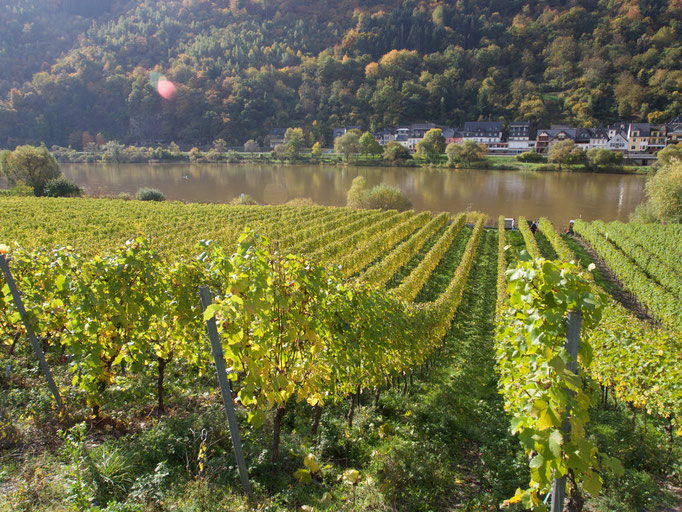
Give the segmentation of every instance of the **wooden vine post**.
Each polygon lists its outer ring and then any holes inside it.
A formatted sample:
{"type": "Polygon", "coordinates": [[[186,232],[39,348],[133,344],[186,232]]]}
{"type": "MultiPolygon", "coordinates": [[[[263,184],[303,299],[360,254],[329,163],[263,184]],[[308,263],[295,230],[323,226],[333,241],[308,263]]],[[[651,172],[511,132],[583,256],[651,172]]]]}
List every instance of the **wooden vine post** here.
{"type": "MultiPolygon", "coordinates": [[[[227,375],[222,347],[216,325],[215,318],[206,319],[207,332],[211,343],[213,357],[215,362],[217,374],[232,440],[236,460],[243,489],[247,495],[251,495],[251,488],[241,442],[238,424],[233,402],[232,391],[227,375]]],[[[212,297],[209,288],[205,286],[201,286],[199,292],[204,312],[212,302],[212,297]]]]}
{"type": "Polygon", "coordinates": [[[49,387],[57,403],[60,412],[63,418],[69,423],[69,418],[58,388],[54,380],[49,367],[46,361],[41,347],[30,323],[21,296],[10,271],[9,262],[5,254],[0,253],[0,266],[4,275],[5,281],[12,295],[13,299],[24,325],[32,347],[33,352],[38,360],[40,367],[47,381],[49,387]]]}
{"type": "MultiPolygon", "coordinates": [[[[581,316],[580,310],[573,310],[568,313],[567,318],[567,329],[566,334],[565,347],[571,358],[570,362],[567,366],[567,370],[577,374],[577,362],[580,338],[581,316]]],[[[557,479],[555,477],[552,482],[551,501],[551,505],[550,512],[563,512],[567,477],[565,475],[557,479]]],[[[573,392],[568,390],[568,402],[566,414],[563,424],[564,436],[567,441],[570,435],[570,411],[573,392]]]]}

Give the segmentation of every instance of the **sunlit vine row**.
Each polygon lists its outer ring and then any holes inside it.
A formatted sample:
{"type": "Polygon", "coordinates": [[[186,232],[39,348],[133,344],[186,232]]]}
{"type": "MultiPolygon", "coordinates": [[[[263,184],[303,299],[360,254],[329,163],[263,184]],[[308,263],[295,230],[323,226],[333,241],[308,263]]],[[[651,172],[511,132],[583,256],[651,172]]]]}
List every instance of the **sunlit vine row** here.
{"type": "Polygon", "coordinates": [[[403,281],[400,285],[390,291],[392,294],[401,299],[409,302],[414,300],[417,296],[430,276],[454,241],[462,229],[466,218],[466,214],[459,214],[451,223],[450,225],[421,261],[403,281]]]}
{"type": "MultiPolygon", "coordinates": [[[[682,300],[682,274],[679,270],[679,259],[677,265],[670,267],[660,257],[667,252],[651,242],[644,244],[636,242],[633,238],[628,228],[619,223],[605,224],[595,222],[594,224],[599,226],[600,231],[608,234],[608,240],[619,249],[635,263],[649,276],[659,284],[674,294],[678,300],[682,300]]],[[[667,245],[673,245],[671,240],[667,245]]]]}
{"type": "Polygon", "coordinates": [[[342,259],[340,263],[344,277],[349,277],[354,275],[361,271],[380,256],[387,252],[400,242],[412,234],[415,230],[420,228],[426,224],[432,216],[428,213],[424,212],[410,218],[402,223],[385,232],[380,232],[374,237],[366,241],[362,245],[342,259]]]}
{"type": "Polygon", "coordinates": [[[379,263],[371,268],[362,275],[363,280],[373,283],[377,286],[382,287],[393,277],[398,270],[402,267],[423,247],[425,243],[447,223],[450,215],[446,213],[442,213],[434,218],[406,242],[402,244],[388,255],[379,263]]]}
{"type": "Polygon", "coordinates": [[[575,224],[575,230],[598,252],[600,256],[616,274],[625,288],[636,295],[642,304],[648,307],[662,323],[678,332],[682,331],[682,304],[678,298],[651,279],[621,251],[612,244],[605,236],[604,226],[598,223],[588,224],[579,220],[575,224]]]}
{"type": "MultiPolygon", "coordinates": [[[[610,386],[620,399],[638,408],[646,409],[649,413],[678,419],[682,416],[682,370],[677,355],[682,353],[682,341],[677,333],[660,327],[639,319],[612,298],[606,295],[607,299],[601,323],[589,334],[594,352],[594,360],[590,370],[591,376],[604,385],[610,386]]],[[[575,255],[556,232],[549,221],[542,219],[540,224],[548,239],[554,243],[555,250],[564,260],[576,261],[575,255]]]]}

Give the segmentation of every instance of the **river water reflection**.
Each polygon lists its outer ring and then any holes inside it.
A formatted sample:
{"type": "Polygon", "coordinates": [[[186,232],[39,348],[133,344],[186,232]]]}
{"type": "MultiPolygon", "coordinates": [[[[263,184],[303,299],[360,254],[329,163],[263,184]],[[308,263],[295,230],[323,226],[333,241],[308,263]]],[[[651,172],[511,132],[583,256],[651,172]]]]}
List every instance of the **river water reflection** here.
{"type": "Polygon", "coordinates": [[[436,170],[405,168],[376,168],[293,165],[213,164],[66,164],[61,167],[67,178],[76,182],[91,194],[105,195],[134,194],[142,187],[158,188],[171,200],[226,203],[243,193],[251,196],[260,203],[277,204],[305,196],[322,205],[344,205],[351,182],[358,174],[365,176],[370,187],[381,183],[397,186],[408,196],[416,210],[460,212],[466,209],[484,211],[494,220],[501,214],[511,218],[521,215],[531,218],[546,216],[561,228],[572,218],[612,220],[627,220],[628,216],[644,198],[645,180],[643,176],[631,175],[514,171],[462,170],[436,170]]]}

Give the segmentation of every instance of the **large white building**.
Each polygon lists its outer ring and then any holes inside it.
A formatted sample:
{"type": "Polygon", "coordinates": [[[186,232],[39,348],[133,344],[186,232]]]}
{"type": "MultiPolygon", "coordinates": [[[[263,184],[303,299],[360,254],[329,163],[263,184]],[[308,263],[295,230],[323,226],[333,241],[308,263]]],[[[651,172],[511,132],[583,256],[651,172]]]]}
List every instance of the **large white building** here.
{"type": "Polygon", "coordinates": [[[471,140],[479,144],[484,144],[488,145],[495,144],[499,144],[502,140],[502,123],[497,121],[480,121],[478,122],[465,122],[463,130],[463,141],[471,140]]]}
{"type": "Polygon", "coordinates": [[[534,150],[536,145],[536,133],[530,121],[514,121],[510,123],[508,141],[508,147],[509,153],[521,153],[534,150]]]}

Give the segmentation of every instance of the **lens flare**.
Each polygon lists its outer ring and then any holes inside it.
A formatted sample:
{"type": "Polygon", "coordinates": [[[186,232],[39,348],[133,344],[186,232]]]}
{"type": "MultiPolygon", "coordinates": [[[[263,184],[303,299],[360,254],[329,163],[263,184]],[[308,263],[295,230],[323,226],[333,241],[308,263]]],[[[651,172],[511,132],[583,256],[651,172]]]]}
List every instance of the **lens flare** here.
{"type": "Polygon", "coordinates": [[[162,76],[158,81],[156,86],[158,94],[166,100],[170,100],[174,98],[177,94],[177,89],[175,85],[169,80],[162,76]]]}

